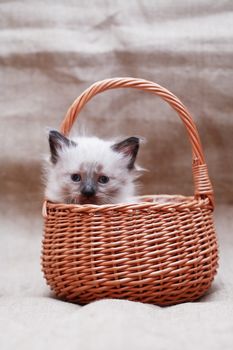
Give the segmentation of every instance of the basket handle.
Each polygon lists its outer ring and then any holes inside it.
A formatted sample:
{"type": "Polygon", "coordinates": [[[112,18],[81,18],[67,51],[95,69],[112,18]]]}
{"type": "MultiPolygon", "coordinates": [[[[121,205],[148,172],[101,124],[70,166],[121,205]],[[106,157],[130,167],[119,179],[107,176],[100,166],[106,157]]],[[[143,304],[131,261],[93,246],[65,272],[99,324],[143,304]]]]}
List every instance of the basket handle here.
{"type": "Polygon", "coordinates": [[[60,127],[60,131],[65,135],[68,135],[79,113],[88,101],[97,94],[111,89],[122,88],[133,88],[150,92],[161,97],[164,100],[176,111],[183,122],[186,128],[192,147],[192,169],[194,182],[195,194],[195,198],[209,198],[211,207],[214,208],[214,198],[213,189],[209,178],[207,166],[205,162],[203,151],[199,135],[195,124],[190,114],[187,109],[177,97],[165,88],[153,82],[142,79],[139,79],[126,77],[124,78],[114,78],[102,80],[95,83],[85,90],[73,103],[68,110],[66,115],[60,127]]]}

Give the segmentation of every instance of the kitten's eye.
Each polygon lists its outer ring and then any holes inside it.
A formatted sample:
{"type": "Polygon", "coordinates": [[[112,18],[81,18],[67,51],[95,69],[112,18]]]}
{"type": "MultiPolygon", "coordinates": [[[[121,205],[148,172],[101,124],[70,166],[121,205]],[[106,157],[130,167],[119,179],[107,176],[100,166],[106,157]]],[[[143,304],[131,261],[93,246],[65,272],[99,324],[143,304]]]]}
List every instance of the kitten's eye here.
{"type": "Polygon", "coordinates": [[[102,184],[105,184],[109,182],[109,177],[108,177],[104,175],[103,175],[98,178],[98,182],[102,184]]]}
{"type": "Polygon", "coordinates": [[[71,180],[75,182],[77,182],[81,181],[81,176],[78,174],[72,174],[71,176],[71,180]]]}

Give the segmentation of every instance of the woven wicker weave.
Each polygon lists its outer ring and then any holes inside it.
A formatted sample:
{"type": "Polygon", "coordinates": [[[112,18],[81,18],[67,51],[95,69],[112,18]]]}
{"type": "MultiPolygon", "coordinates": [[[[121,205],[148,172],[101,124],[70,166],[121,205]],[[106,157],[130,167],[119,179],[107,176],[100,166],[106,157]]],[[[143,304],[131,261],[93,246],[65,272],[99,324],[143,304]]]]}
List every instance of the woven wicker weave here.
{"type": "Polygon", "coordinates": [[[97,94],[109,89],[122,88],[134,88],[144,90],[159,96],[169,103],[177,112],[186,127],[192,147],[194,187],[195,191],[192,197],[164,195],[141,197],[139,203],[97,206],[93,205],[84,205],[58,204],[44,201],[43,214],[45,218],[45,228],[42,253],[42,266],[45,278],[50,286],[57,296],[66,300],[83,304],[102,298],[116,298],[140,301],[162,305],[166,305],[195,300],[204,294],[210,286],[216,272],[218,262],[218,250],[212,215],[214,204],[213,190],[210,182],[198,133],[192,118],[184,105],[169,91],[155,83],[141,79],[127,78],[116,78],[97,82],[85,91],[74,102],[70,108],[61,126],[61,131],[64,135],[68,134],[79,112],[90,99],[97,94]]]}

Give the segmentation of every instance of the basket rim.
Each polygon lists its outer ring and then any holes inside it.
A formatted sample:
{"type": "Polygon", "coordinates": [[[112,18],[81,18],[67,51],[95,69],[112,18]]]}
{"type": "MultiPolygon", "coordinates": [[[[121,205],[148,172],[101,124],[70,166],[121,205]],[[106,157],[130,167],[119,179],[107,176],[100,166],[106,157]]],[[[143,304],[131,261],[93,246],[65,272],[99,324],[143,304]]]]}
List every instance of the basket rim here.
{"type": "Polygon", "coordinates": [[[213,210],[211,203],[208,197],[202,198],[193,196],[177,195],[165,195],[162,194],[158,195],[152,195],[134,196],[141,201],[140,202],[132,203],[104,204],[106,205],[84,204],[76,204],[58,203],[52,202],[46,199],[44,201],[42,211],[42,215],[47,218],[47,209],[56,209],[62,211],[62,210],[75,212],[79,213],[84,212],[88,213],[114,211],[121,211],[123,212],[137,210],[154,210],[177,211],[185,211],[196,210],[202,208],[207,208],[213,210]],[[165,199],[165,202],[153,201],[157,199],[165,199]]]}

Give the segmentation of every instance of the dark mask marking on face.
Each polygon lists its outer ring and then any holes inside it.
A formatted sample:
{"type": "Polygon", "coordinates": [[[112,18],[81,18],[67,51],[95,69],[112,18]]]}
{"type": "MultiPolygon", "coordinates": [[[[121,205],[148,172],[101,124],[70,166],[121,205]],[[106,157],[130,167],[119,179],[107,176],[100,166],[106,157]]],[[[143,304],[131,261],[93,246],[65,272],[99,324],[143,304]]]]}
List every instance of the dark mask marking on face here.
{"type": "Polygon", "coordinates": [[[92,197],[96,195],[97,187],[96,189],[96,184],[94,179],[89,177],[89,178],[84,179],[82,182],[80,190],[82,195],[86,197],[92,197]]]}

